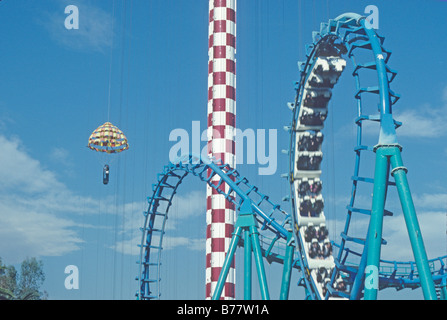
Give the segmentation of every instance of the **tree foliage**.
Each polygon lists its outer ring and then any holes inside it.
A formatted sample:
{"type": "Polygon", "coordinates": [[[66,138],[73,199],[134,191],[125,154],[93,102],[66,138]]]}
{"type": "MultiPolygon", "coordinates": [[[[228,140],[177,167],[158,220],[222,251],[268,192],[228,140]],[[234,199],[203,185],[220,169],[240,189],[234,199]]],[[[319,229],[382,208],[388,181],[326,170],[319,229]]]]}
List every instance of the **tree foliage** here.
{"type": "Polygon", "coordinates": [[[8,266],[4,265],[0,257],[0,300],[40,300],[47,299],[48,293],[39,291],[45,280],[45,275],[43,271],[43,262],[34,258],[28,258],[23,261],[20,266],[20,273],[18,273],[14,266],[8,266]]]}

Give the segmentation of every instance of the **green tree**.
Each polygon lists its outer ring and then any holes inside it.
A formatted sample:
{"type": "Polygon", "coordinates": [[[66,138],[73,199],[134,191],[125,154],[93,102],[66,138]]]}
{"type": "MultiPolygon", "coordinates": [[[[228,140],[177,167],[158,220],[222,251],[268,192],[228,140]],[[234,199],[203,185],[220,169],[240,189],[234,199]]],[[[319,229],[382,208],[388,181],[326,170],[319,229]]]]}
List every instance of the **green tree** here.
{"type": "Polygon", "coordinates": [[[28,258],[23,261],[20,268],[20,275],[17,271],[14,266],[4,266],[0,257],[0,299],[7,300],[38,300],[47,299],[48,296],[46,292],[41,292],[39,291],[45,279],[45,275],[43,271],[43,262],[39,261],[35,258],[28,258]]]}

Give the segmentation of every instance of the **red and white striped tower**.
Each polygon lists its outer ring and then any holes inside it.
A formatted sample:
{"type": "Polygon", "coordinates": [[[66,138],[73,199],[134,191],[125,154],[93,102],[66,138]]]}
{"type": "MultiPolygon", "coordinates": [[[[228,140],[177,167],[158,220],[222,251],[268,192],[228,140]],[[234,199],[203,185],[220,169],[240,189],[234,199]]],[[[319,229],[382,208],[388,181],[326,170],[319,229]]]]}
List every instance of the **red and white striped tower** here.
{"type": "MultiPolygon", "coordinates": [[[[236,48],[236,0],[209,0],[209,67],[208,90],[208,155],[229,165],[234,169],[236,164],[235,153],[235,126],[236,104],[236,62],[235,58],[236,48]]],[[[229,202],[213,188],[207,186],[207,212],[206,216],[207,224],[206,259],[206,299],[211,299],[220,274],[233,232],[235,219],[235,209],[233,204],[229,202]]],[[[233,260],[222,294],[222,299],[235,299],[235,266],[233,260]]],[[[228,187],[225,183],[222,187],[228,192],[228,187]]],[[[220,180],[217,176],[216,182],[220,180]]]]}

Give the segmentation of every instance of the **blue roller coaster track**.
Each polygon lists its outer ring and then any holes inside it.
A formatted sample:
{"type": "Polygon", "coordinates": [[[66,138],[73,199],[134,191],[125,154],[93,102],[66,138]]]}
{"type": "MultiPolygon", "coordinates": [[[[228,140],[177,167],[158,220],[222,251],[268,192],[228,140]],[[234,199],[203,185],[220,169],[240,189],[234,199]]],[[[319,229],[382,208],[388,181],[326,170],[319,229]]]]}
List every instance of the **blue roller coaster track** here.
{"type": "Polygon", "coordinates": [[[170,207],[179,187],[186,176],[191,175],[206,183],[235,204],[238,214],[234,232],[213,298],[219,300],[230,264],[238,246],[244,247],[244,299],[251,299],[251,257],[254,255],[262,299],[270,299],[263,260],[283,265],[280,299],[289,299],[291,273],[295,270],[301,274],[298,286],[304,287],[306,299],[315,300],[340,299],[377,299],[378,290],[391,287],[397,290],[422,288],[425,299],[447,299],[447,256],[429,260],[426,255],[423,241],[406,176],[407,170],[403,164],[401,155],[402,147],[398,144],[396,131],[402,124],[392,118],[392,108],[400,97],[389,88],[398,73],[388,66],[391,52],[384,48],[384,38],[378,35],[365,18],[357,14],[347,13],[321,24],[320,31],[313,32],[313,43],[306,46],[306,61],[299,62],[300,78],[296,83],[296,99],[287,105],[292,112],[292,122],[286,128],[290,133],[288,182],[290,186],[290,213],[286,211],[235,170],[224,164],[192,155],[187,155],[164,167],[153,187],[153,194],[148,199],[149,206],[145,216],[141,238],[137,297],[141,300],[161,299],[160,273],[164,233],[170,207]],[[322,148],[324,137],[323,130],[333,89],[346,66],[344,56],[351,61],[354,69],[353,75],[356,84],[355,95],[357,106],[357,143],[354,149],[355,162],[350,201],[347,206],[346,222],[338,243],[330,241],[324,211],[321,175],[322,148]],[[381,246],[387,242],[382,237],[384,216],[394,215],[385,206],[389,186],[397,189],[415,260],[408,262],[392,261],[380,259],[381,246]],[[375,146],[364,145],[364,124],[369,121],[380,124],[379,141],[375,146]],[[369,227],[362,239],[351,232],[351,224],[357,215],[369,216],[369,227]],[[369,177],[360,171],[360,161],[364,153],[373,154],[375,161],[374,178],[369,177]],[[372,204],[367,209],[356,204],[356,196],[362,187],[367,185],[373,190],[372,204]],[[365,93],[378,98],[378,113],[366,113],[365,93]],[[378,85],[361,87],[360,75],[371,71],[378,85]],[[220,186],[227,183],[230,189],[226,194],[220,186]],[[216,176],[220,177],[218,183],[211,181],[216,176]]]}

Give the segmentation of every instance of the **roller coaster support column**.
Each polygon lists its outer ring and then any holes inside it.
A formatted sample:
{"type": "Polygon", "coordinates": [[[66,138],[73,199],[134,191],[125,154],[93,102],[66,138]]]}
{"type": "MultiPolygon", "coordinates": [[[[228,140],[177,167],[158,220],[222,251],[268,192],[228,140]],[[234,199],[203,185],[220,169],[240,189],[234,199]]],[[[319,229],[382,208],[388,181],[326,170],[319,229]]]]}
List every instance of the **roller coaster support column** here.
{"type": "Polygon", "coordinates": [[[247,229],[246,231],[245,229],[244,248],[245,252],[244,257],[244,300],[252,300],[252,277],[251,273],[252,269],[252,257],[251,255],[252,251],[250,231],[247,229]]]}
{"type": "Polygon", "coordinates": [[[365,285],[365,300],[376,300],[379,284],[379,275],[380,253],[382,241],[383,218],[386,194],[389,163],[392,167],[391,174],[395,180],[412,248],[425,300],[437,300],[434,283],[432,278],[424,245],[414,206],[406,175],[408,170],[403,166],[401,155],[401,146],[397,145],[380,145],[375,148],[376,158],[375,176],[372,207],[368,238],[368,250],[365,285]]]}
{"type": "Polygon", "coordinates": [[[280,300],[288,300],[289,295],[291,275],[293,263],[294,246],[293,241],[293,236],[292,231],[290,227],[290,222],[286,226],[288,230],[289,234],[287,240],[286,250],[284,259],[283,272],[282,283],[280,295],[280,300]]]}
{"type": "MultiPolygon", "coordinates": [[[[217,300],[221,297],[225,281],[228,275],[228,274],[242,231],[245,231],[245,239],[251,238],[251,244],[257,270],[261,293],[262,300],[270,300],[268,289],[266,276],[263,262],[263,258],[260,244],[256,221],[252,206],[251,200],[247,199],[242,204],[239,216],[235,225],[235,232],[234,232],[230,243],[228,252],[225,258],[221,272],[219,276],[213,297],[213,300],[217,300]]],[[[246,268],[245,273],[245,277],[251,277],[251,269],[246,268]]],[[[246,299],[249,296],[247,287],[244,295],[246,299]]],[[[250,255],[251,260],[251,251],[250,253],[246,247],[245,253],[250,255]]],[[[245,284],[250,283],[251,285],[251,281],[244,281],[245,284]]],[[[245,257],[245,261],[247,261],[249,257],[245,257]]]]}
{"type": "Polygon", "coordinates": [[[439,300],[447,300],[447,278],[444,277],[441,282],[441,299],[439,300]]]}
{"type": "Polygon", "coordinates": [[[407,178],[407,170],[403,165],[401,154],[401,149],[397,147],[391,148],[392,155],[390,159],[392,168],[391,174],[394,178],[396,183],[403,212],[415,260],[417,267],[425,300],[437,300],[436,292],[430,269],[421,231],[419,225],[407,178]]]}
{"type": "Polygon", "coordinates": [[[364,300],[376,300],[379,286],[379,268],[382,239],[383,221],[387,181],[388,168],[389,164],[383,148],[376,149],[376,158],[373,195],[371,215],[368,236],[367,266],[365,272],[365,287],[364,300]]]}
{"type": "Polygon", "coordinates": [[[367,262],[368,243],[368,239],[367,237],[366,241],[359,265],[357,274],[356,275],[354,282],[352,286],[350,297],[350,300],[359,300],[361,297],[361,293],[364,287],[365,271],[366,266],[367,262]]]}

